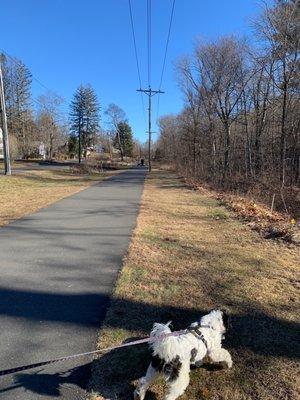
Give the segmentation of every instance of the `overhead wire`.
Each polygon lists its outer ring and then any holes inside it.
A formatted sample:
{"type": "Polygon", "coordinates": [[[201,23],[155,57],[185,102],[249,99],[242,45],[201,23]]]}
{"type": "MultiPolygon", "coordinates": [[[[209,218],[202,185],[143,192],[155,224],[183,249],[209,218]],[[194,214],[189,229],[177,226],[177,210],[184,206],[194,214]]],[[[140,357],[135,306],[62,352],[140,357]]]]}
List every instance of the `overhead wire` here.
{"type": "Polygon", "coordinates": [[[138,76],[139,81],[140,89],[142,88],[141,79],[140,69],[139,65],[137,49],[136,41],[136,37],[135,33],[133,17],[132,11],[131,0],[128,0],[131,24],[133,39],[135,54],[136,64],[138,76]]]}
{"type": "MultiPolygon", "coordinates": [[[[172,3],[170,18],[168,31],[165,49],[164,53],[163,62],[160,80],[159,87],[159,91],[161,90],[166,63],[167,55],[169,46],[171,31],[173,20],[175,5],[176,0],[173,0],[172,3]]],[[[159,116],[160,96],[160,93],[158,93],[157,108],[157,113],[156,117],[157,121],[159,116]]]]}
{"type": "Polygon", "coordinates": [[[147,44],[148,64],[148,83],[149,89],[151,86],[151,55],[152,57],[151,50],[151,40],[152,34],[151,30],[152,20],[151,16],[152,12],[152,4],[151,0],[147,0],[147,44]]]}
{"type": "MultiPolygon", "coordinates": [[[[17,65],[22,65],[23,67],[23,63],[16,58],[12,56],[2,49],[0,49],[0,52],[3,54],[14,63],[17,65]]],[[[45,89],[50,92],[55,93],[54,91],[49,88],[45,85],[37,78],[30,72],[32,79],[34,80],[41,86],[45,89]]],[[[43,106],[43,103],[37,99],[36,99],[32,97],[30,100],[31,101],[37,105],[39,106],[43,106]]],[[[58,118],[60,119],[55,119],[55,123],[63,122],[67,121],[63,118],[58,118]]],[[[19,117],[15,116],[14,117],[14,118],[23,122],[23,119],[19,117]]]]}
{"type": "MultiPolygon", "coordinates": [[[[142,84],[140,70],[140,66],[138,56],[137,48],[135,31],[134,26],[134,22],[132,10],[131,0],[128,0],[130,17],[132,33],[134,47],[136,63],[137,70],[139,83],[139,87],[140,89],[142,88],[142,84]]],[[[143,96],[141,91],[140,93],[140,95],[142,106],[142,107],[144,122],[144,123],[146,127],[146,122],[145,109],[143,96]]]]}
{"type": "Polygon", "coordinates": [[[160,81],[159,87],[159,91],[161,89],[163,78],[166,63],[166,59],[169,45],[170,39],[171,30],[173,19],[174,14],[175,2],[177,0],[173,0],[172,6],[170,19],[168,33],[167,38],[164,55],[163,64],[160,81]]]}
{"type": "MultiPolygon", "coordinates": [[[[1,53],[3,54],[13,62],[16,64],[23,65],[19,60],[14,57],[13,57],[7,53],[7,52],[2,49],[1,48],[1,53]]],[[[53,90],[49,88],[45,85],[37,78],[31,73],[31,75],[32,79],[36,81],[42,87],[50,92],[54,92],[53,90]]]]}

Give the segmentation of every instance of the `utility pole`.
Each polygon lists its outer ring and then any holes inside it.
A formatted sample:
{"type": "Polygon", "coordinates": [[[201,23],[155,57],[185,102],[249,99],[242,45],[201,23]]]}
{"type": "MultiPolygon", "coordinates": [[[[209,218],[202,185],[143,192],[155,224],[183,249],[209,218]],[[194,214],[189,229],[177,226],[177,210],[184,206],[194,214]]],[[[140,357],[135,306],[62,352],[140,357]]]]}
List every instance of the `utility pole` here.
{"type": "Polygon", "coordinates": [[[3,82],[3,78],[1,64],[1,60],[0,63],[0,108],[2,124],[3,142],[4,159],[5,169],[5,174],[7,175],[11,175],[11,167],[10,160],[9,147],[9,143],[7,125],[7,120],[5,102],[4,87],[3,82]]]}
{"type": "Polygon", "coordinates": [[[137,91],[145,93],[148,97],[148,136],[149,140],[148,147],[148,169],[150,173],[151,171],[151,138],[152,134],[151,127],[151,105],[152,107],[151,99],[154,95],[159,93],[162,94],[166,93],[160,90],[152,90],[150,86],[149,87],[148,89],[138,89],[137,91]]]}
{"type": "Polygon", "coordinates": [[[81,118],[80,116],[79,120],[78,141],[78,163],[81,164],[81,118]]]}

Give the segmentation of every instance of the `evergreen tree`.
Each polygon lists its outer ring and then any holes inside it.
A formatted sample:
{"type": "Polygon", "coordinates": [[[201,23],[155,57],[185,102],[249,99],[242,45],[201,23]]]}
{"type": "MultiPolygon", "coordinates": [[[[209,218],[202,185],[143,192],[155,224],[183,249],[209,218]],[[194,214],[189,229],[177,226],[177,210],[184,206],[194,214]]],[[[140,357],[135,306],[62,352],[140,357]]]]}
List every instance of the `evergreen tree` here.
{"type": "Polygon", "coordinates": [[[123,161],[123,156],[127,156],[131,157],[132,155],[133,147],[134,147],[132,130],[128,123],[124,121],[118,123],[116,135],[115,139],[114,144],[115,147],[120,150],[121,154],[121,158],[123,161]]]}
{"type": "Polygon", "coordinates": [[[81,161],[82,154],[86,155],[87,148],[93,145],[95,141],[96,134],[99,128],[99,105],[96,93],[90,85],[86,86],[80,85],[76,91],[72,100],[70,110],[70,126],[72,134],[78,138],[78,152],[79,164],[81,161]]]}
{"type": "Polygon", "coordinates": [[[83,139],[84,148],[90,147],[95,144],[96,140],[96,135],[99,130],[99,105],[98,101],[97,96],[94,90],[90,85],[85,88],[85,112],[86,114],[84,120],[84,126],[85,124],[83,139]]]}
{"type": "Polygon", "coordinates": [[[78,153],[78,140],[77,136],[71,135],[70,137],[69,135],[68,146],[68,153],[71,158],[75,158],[78,153]]]}

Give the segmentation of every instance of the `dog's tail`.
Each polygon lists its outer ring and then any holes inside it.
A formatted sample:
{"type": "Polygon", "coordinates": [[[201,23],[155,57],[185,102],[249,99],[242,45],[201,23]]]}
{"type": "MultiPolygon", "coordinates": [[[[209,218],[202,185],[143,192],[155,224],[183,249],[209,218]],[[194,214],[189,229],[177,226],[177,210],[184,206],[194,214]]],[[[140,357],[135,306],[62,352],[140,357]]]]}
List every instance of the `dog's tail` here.
{"type": "Polygon", "coordinates": [[[158,357],[166,362],[172,361],[179,353],[179,348],[178,337],[169,336],[164,338],[163,336],[172,332],[169,326],[171,322],[170,322],[166,324],[155,323],[151,332],[150,337],[150,346],[153,351],[153,355],[158,357]]]}

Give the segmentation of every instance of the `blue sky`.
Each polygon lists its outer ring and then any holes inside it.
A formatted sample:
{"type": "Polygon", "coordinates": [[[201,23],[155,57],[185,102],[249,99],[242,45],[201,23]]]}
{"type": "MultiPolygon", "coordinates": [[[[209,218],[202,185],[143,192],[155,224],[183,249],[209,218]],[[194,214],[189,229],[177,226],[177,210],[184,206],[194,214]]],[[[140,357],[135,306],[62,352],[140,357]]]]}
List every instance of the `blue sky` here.
{"type": "MultiPolygon", "coordinates": [[[[145,141],[147,137],[140,96],[135,90],[139,87],[129,15],[128,0],[42,0],[10,0],[1,4],[0,47],[8,53],[21,59],[41,82],[64,98],[66,112],[75,89],[81,84],[89,83],[96,89],[102,108],[102,124],[105,125],[106,118],[103,112],[109,103],[115,103],[124,109],[135,134],[141,141],[145,141]]],[[[237,34],[241,36],[251,33],[250,21],[254,19],[260,9],[259,0],[176,0],[173,23],[166,66],[162,88],[166,93],[160,97],[160,114],[175,113],[182,109],[183,99],[175,79],[174,64],[180,56],[191,53],[197,36],[207,39],[229,34],[237,34]]],[[[152,0],[152,87],[156,89],[159,83],[170,15],[172,0],[152,0]]],[[[142,80],[143,85],[147,87],[147,73],[146,0],[131,0],[137,41],[142,80]]],[[[33,80],[33,96],[36,97],[46,90],[33,80]]],[[[157,111],[155,98],[153,114],[154,130],[157,111]]],[[[147,98],[143,100],[146,107],[147,98]]]]}

